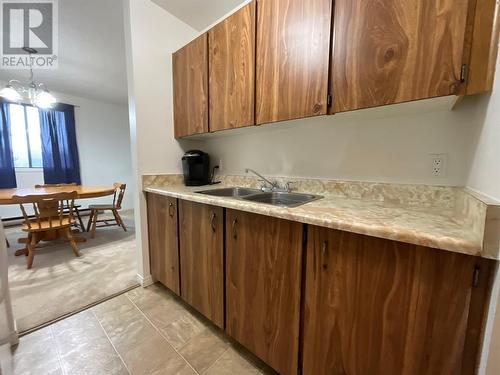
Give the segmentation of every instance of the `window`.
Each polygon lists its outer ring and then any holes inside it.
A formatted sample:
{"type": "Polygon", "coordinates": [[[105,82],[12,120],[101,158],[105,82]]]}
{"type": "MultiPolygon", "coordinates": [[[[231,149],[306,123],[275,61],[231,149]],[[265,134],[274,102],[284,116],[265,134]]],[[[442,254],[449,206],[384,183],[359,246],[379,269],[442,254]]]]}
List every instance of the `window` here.
{"type": "Polygon", "coordinates": [[[31,106],[15,104],[10,104],[10,118],[14,164],[15,168],[43,168],[42,157],[42,152],[39,113],[37,108],[31,106]]]}

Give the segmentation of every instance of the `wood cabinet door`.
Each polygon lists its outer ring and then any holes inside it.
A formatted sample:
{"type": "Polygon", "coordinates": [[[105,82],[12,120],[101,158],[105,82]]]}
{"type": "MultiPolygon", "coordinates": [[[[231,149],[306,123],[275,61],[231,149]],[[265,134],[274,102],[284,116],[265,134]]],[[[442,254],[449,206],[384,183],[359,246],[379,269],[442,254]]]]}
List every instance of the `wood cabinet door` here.
{"type": "Polygon", "coordinates": [[[255,57],[255,2],[252,2],[209,30],[209,86],[210,132],[215,131],[254,125],[255,57]]]}
{"type": "Polygon", "coordinates": [[[163,196],[158,194],[147,193],[147,200],[148,222],[150,262],[151,273],[153,277],[175,293],[180,296],[179,277],[179,261],[178,230],[177,199],[163,196]]]}
{"type": "Polygon", "coordinates": [[[368,374],[429,375],[461,374],[471,294],[476,259],[470,256],[344,232],[311,226],[309,230],[306,262],[303,359],[303,374],[339,374],[362,375],[368,374]]]}
{"type": "Polygon", "coordinates": [[[298,367],[298,354],[300,309],[303,224],[239,211],[226,210],[226,329],[227,333],[281,374],[296,374],[298,367]]]}
{"type": "Polygon", "coordinates": [[[206,33],[191,42],[187,45],[173,54],[172,60],[173,66],[173,90],[174,112],[174,134],[176,138],[196,134],[208,132],[208,39],[206,33]]]}
{"type": "Polygon", "coordinates": [[[458,94],[461,88],[461,75],[468,8],[469,0],[391,0],[377,1],[355,0],[335,0],[334,35],[332,65],[331,90],[333,94],[334,112],[339,112],[447,95],[458,94]]]}
{"type": "Polygon", "coordinates": [[[328,78],[332,5],[332,0],[258,0],[257,5],[256,92],[256,120],[258,124],[322,115],[327,113],[328,78]]]}
{"type": "Polygon", "coordinates": [[[223,274],[224,270],[223,247],[223,208],[180,200],[179,222],[181,281],[181,298],[221,328],[224,328],[224,311],[223,274]]]}

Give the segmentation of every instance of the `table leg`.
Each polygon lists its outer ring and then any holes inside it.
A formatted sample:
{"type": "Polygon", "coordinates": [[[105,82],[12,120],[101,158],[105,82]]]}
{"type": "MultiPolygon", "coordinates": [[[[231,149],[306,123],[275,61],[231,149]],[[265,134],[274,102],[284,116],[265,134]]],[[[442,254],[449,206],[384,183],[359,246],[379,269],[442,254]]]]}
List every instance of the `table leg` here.
{"type": "MultiPolygon", "coordinates": [[[[59,237],[61,237],[61,232],[60,234],[57,229],[52,231],[47,231],[40,240],[45,241],[49,241],[57,239],[59,237]]],[[[73,238],[75,242],[80,243],[84,243],[86,242],[86,238],[80,236],[77,234],[81,233],[79,229],[75,229],[71,231],[73,232],[73,238]]],[[[28,251],[27,247],[15,251],[15,256],[17,256],[28,255],[28,251]]],[[[26,238],[19,238],[17,242],[21,244],[26,244],[30,241],[29,240],[26,236],[26,238]]]]}
{"type": "Polygon", "coordinates": [[[78,229],[72,229],[73,238],[75,242],[79,243],[83,243],[86,242],[86,238],[80,236],[78,235],[82,232],[78,229]]]}
{"type": "MultiPolygon", "coordinates": [[[[15,251],[15,256],[29,255],[28,254],[28,250],[26,246],[25,248],[19,249],[15,251]]],[[[26,237],[24,238],[19,238],[17,241],[17,243],[26,245],[29,241],[30,240],[26,237]]]]}
{"type": "Polygon", "coordinates": [[[75,235],[73,235],[73,238],[75,242],[80,243],[85,243],[87,241],[86,238],[77,236],[75,235]]]}

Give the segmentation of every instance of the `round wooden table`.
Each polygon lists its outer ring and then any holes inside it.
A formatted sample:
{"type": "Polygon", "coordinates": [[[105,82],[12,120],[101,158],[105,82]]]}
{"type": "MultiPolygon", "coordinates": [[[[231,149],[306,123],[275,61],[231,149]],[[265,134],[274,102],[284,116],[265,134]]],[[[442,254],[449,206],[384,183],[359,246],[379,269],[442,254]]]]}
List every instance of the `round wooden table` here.
{"type": "MultiPolygon", "coordinates": [[[[108,196],[114,194],[115,190],[114,186],[108,187],[99,187],[77,186],[61,186],[63,187],[24,188],[4,189],[0,189],[0,205],[6,205],[17,204],[17,203],[13,196],[43,195],[66,192],[77,192],[77,199],[95,198],[99,197],[108,196]]],[[[24,249],[17,250],[15,254],[17,256],[27,254],[27,248],[22,248],[24,249]]],[[[75,242],[86,242],[85,238],[75,236],[75,242]]],[[[26,243],[26,239],[19,239],[18,243],[26,243]]]]}
{"type": "Polygon", "coordinates": [[[71,192],[76,191],[78,196],[77,199],[93,198],[106,196],[114,194],[115,188],[113,187],[100,187],[78,186],[66,186],[62,187],[28,188],[0,189],[0,205],[4,205],[17,204],[13,197],[15,196],[42,195],[65,192],[71,192]]]}

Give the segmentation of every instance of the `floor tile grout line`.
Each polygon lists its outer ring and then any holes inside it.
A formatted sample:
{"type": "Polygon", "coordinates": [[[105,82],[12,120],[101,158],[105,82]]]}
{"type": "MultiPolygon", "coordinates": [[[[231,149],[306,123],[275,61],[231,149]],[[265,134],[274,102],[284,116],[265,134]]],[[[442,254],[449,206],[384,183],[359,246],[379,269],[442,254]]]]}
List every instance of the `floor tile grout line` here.
{"type": "MultiPolygon", "coordinates": [[[[141,314],[139,310],[135,305],[131,304],[131,309],[133,310],[137,310],[138,312],[138,316],[140,319],[144,319],[143,315],[141,314]]],[[[140,340],[138,340],[134,341],[135,346],[136,346],[149,339],[147,338],[149,337],[145,337],[140,340]]],[[[113,310],[111,311],[105,312],[105,314],[111,314],[117,311],[113,310]]],[[[95,315],[99,321],[101,321],[100,320],[96,313],[94,312],[95,315]]],[[[123,332],[116,335],[118,337],[123,334],[123,332]]],[[[127,298],[126,300],[129,302],[131,301],[127,298]]],[[[103,329],[107,332],[106,330],[103,325],[103,329]]],[[[147,323],[151,324],[149,321],[147,323]]],[[[118,298],[122,296],[117,297],[118,298]]],[[[117,351],[119,350],[117,349],[116,349],[117,351]]]]}
{"type": "Polygon", "coordinates": [[[153,327],[167,343],[188,365],[195,373],[199,375],[199,373],[182,354],[174,347],[164,335],[161,331],[149,318],[131,298],[126,294],[125,295],[129,300],[139,311],[144,317],[153,327]]]}
{"type": "Polygon", "coordinates": [[[231,347],[231,344],[228,345],[228,346],[220,356],[209,366],[201,373],[204,374],[210,370],[222,357],[231,347]]]}
{"type": "Polygon", "coordinates": [[[153,327],[160,335],[173,350],[178,354],[195,373],[196,374],[200,375],[200,374],[183,355],[173,346],[163,334],[160,330],[149,318],[137,305],[126,293],[125,295],[130,301],[140,312],[145,318],[153,327]]]}
{"type": "Polygon", "coordinates": [[[52,340],[53,340],[57,355],[59,364],[63,375],[66,375],[67,373],[64,365],[62,359],[58,344],[57,343],[53,329],[52,325],[49,326],[49,330],[52,340]]]}
{"type": "Polygon", "coordinates": [[[91,312],[94,317],[103,331],[114,350],[119,358],[123,364],[128,373],[131,374],[131,373],[123,358],[113,343],[106,330],[103,326],[93,310],[91,310],[91,312]]]}
{"type": "Polygon", "coordinates": [[[201,332],[195,334],[194,336],[190,338],[185,342],[180,345],[177,349],[179,351],[180,351],[189,345],[192,341],[195,338],[199,335],[208,330],[209,328],[205,326],[201,332]]]}

